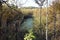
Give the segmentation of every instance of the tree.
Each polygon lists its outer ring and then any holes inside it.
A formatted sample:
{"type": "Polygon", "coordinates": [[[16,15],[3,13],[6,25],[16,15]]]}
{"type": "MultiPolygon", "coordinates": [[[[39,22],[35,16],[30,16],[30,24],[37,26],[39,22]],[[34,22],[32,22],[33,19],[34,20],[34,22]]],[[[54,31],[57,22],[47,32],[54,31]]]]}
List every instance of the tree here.
{"type": "Polygon", "coordinates": [[[43,6],[43,3],[46,1],[44,0],[35,0],[35,1],[39,6],[43,6]]]}
{"type": "Polygon", "coordinates": [[[58,32],[58,31],[60,31],[59,28],[60,25],[59,25],[60,24],[59,21],[60,20],[59,17],[60,17],[60,12],[59,11],[60,11],[60,1],[58,0],[53,1],[52,5],[49,7],[49,11],[48,12],[49,12],[49,20],[51,21],[49,22],[49,29],[50,31],[49,31],[50,33],[49,34],[52,34],[53,37],[52,37],[52,40],[55,40],[56,39],[57,40],[57,38],[60,36],[57,36],[57,35],[60,35],[58,32]],[[53,33],[53,34],[52,33],[53,33]],[[56,37],[57,37],[57,38],[56,37]]]}
{"type": "Polygon", "coordinates": [[[1,16],[2,4],[1,0],[0,1],[0,27],[1,25],[1,16]]]}
{"type": "Polygon", "coordinates": [[[19,8],[19,7],[22,7],[22,5],[26,4],[27,0],[23,0],[21,1],[21,0],[19,0],[17,1],[17,0],[10,0],[8,1],[8,4],[12,6],[14,5],[15,7],[19,8]],[[24,1],[24,2],[23,2],[24,1]]]}

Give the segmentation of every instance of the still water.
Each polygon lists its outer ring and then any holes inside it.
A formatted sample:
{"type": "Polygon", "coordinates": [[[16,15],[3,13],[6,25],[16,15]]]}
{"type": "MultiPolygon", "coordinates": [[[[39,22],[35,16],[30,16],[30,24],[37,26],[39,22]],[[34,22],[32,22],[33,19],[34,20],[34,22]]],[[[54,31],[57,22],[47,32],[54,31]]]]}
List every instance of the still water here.
{"type": "Polygon", "coordinates": [[[28,29],[26,30],[31,29],[33,28],[33,18],[29,18],[25,20],[21,27],[23,28],[21,29],[28,29]]]}

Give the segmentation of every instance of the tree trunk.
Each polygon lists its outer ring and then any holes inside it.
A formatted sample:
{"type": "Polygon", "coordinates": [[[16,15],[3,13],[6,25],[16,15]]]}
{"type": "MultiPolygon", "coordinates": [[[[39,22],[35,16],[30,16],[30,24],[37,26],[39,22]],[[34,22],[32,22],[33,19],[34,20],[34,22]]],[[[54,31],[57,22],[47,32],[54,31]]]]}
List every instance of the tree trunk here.
{"type": "Polygon", "coordinates": [[[2,8],[2,3],[0,1],[0,28],[1,26],[1,20],[2,8]]]}

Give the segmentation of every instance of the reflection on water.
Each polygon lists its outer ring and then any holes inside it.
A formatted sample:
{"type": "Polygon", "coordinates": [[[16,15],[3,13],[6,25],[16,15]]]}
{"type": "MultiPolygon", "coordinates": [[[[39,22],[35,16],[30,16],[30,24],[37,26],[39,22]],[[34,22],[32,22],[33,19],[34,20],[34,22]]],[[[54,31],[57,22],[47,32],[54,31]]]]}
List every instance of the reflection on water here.
{"type": "Polygon", "coordinates": [[[29,18],[25,20],[21,27],[23,28],[21,29],[31,29],[33,26],[33,18],[29,18]]]}

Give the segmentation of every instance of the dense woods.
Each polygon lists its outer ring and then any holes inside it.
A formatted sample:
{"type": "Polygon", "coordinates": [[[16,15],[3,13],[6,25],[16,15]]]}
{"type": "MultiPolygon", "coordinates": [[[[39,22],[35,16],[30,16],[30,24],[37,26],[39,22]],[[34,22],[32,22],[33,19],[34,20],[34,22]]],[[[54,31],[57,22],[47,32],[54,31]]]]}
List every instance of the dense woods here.
{"type": "MultiPolygon", "coordinates": [[[[26,8],[16,8],[14,5],[10,7],[14,8],[12,9],[5,4],[1,6],[0,5],[0,40],[46,40],[46,18],[47,12],[46,14],[47,10],[46,12],[46,7],[42,8],[43,9],[37,8],[28,8],[30,7],[26,8]],[[41,12],[41,21],[42,19],[41,23],[41,27],[40,24],[40,12],[41,12]],[[16,10],[15,11],[15,9],[16,9],[16,10]],[[41,11],[40,11],[40,10],[41,10],[41,11]]],[[[48,9],[48,40],[60,40],[60,0],[56,0],[51,3],[53,4],[49,6],[48,9]]],[[[1,2],[0,4],[1,5],[1,2]]]]}

